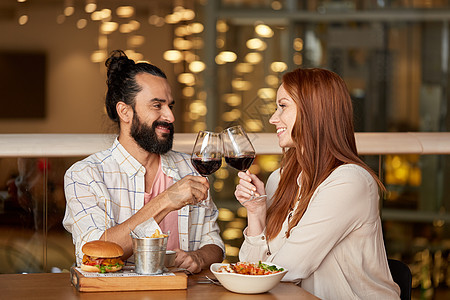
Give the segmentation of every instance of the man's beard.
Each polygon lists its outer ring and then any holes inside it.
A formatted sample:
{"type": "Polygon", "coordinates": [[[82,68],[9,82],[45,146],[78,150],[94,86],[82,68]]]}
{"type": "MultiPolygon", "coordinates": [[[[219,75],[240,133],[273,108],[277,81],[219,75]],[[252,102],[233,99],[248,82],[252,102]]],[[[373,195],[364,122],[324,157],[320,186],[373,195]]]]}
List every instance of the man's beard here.
{"type": "Polygon", "coordinates": [[[154,121],[151,127],[141,122],[136,112],[134,112],[130,133],[139,146],[148,152],[158,154],[164,154],[171,150],[173,142],[174,131],[174,127],[172,123],[162,122],[158,121],[154,121]],[[161,125],[167,127],[170,132],[166,134],[163,134],[163,140],[159,140],[157,135],[155,131],[156,127],[161,125]]]}

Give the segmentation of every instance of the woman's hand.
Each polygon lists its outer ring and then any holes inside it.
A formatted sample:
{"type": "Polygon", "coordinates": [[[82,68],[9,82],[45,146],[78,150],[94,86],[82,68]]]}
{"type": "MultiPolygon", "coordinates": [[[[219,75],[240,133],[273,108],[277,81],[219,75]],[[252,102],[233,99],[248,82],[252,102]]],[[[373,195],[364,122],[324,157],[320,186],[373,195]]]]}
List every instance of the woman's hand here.
{"type": "Polygon", "coordinates": [[[248,171],[244,172],[239,172],[238,175],[240,179],[235,191],[235,195],[237,199],[247,210],[248,225],[245,233],[249,236],[255,236],[261,234],[265,228],[266,214],[267,207],[266,202],[267,196],[260,199],[250,200],[252,196],[257,197],[261,195],[265,195],[264,183],[258,179],[256,175],[252,174],[248,171]]]}
{"type": "Polygon", "coordinates": [[[255,203],[251,203],[254,201],[249,201],[253,197],[257,197],[261,195],[265,195],[265,191],[264,184],[256,175],[252,174],[248,171],[244,172],[239,172],[238,177],[240,178],[239,183],[236,187],[235,194],[238,201],[247,208],[253,207],[258,202],[266,202],[264,201],[255,201],[255,203]]]}

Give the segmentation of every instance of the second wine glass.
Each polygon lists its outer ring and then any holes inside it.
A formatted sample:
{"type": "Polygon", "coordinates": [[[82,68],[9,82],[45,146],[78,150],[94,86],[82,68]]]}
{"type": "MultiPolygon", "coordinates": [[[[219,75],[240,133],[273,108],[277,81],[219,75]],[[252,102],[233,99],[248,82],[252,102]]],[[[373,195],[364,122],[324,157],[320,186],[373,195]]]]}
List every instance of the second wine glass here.
{"type": "MultiPolygon", "coordinates": [[[[193,149],[191,157],[192,164],[199,174],[205,177],[213,173],[218,170],[221,166],[222,162],[222,138],[221,134],[207,131],[200,131],[197,136],[193,149]]],[[[208,206],[205,200],[201,202],[197,203],[197,206],[202,207],[208,206]]]]}
{"type": "MultiPolygon", "coordinates": [[[[223,135],[223,149],[225,160],[227,164],[236,169],[244,172],[248,170],[252,164],[256,156],[255,150],[251,142],[243,128],[239,125],[225,129],[222,133],[223,135]]],[[[252,191],[252,195],[250,199],[242,203],[243,204],[248,201],[259,200],[265,199],[266,195],[255,196],[252,191]]]]}

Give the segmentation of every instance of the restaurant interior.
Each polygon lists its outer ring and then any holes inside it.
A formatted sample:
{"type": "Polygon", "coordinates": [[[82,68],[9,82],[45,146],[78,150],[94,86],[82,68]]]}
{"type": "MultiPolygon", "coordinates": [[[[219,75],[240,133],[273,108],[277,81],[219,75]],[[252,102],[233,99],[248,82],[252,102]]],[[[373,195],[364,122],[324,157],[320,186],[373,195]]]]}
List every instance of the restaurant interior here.
{"type": "MultiPolygon", "coordinates": [[[[219,131],[239,123],[250,133],[275,133],[275,128],[267,122],[275,108],[276,92],[284,73],[295,68],[322,67],[338,73],[346,82],[353,102],[356,132],[447,132],[450,125],[449,105],[449,42],[450,0],[92,0],[1,0],[0,5],[0,104],[0,135],[21,134],[116,134],[118,129],[107,117],[104,107],[106,71],[104,63],[111,50],[123,49],[131,59],[152,62],[167,74],[175,101],[175,133],[196,133],[201,130],[219,131]]],[[[364,155],[364,160],[378,172],[387,190],[380,204],[387,256],[406,262],[412,271],[413,299],[450,299],[450,166],[449,153],[422,155],[417,153],[364,155]]],[[[63,175],[70,165],[86,156],[63,156],[3,156],[0,148],[0,274],[52,272],[66,272],[75,262],[71,236],[61,224],[65,208],[63,175]]],[[[237,180],[236,171],[224,163],[210,178],[211,194],[219,210],[219,223],[226,248],[226,261],[236,263],[246,224],[246,211],[235,199],[233,193],[237,180]]],[[[269,153],[257,156],[250,170],[263,179],[280,166],[280,153],[269,153]]]]}

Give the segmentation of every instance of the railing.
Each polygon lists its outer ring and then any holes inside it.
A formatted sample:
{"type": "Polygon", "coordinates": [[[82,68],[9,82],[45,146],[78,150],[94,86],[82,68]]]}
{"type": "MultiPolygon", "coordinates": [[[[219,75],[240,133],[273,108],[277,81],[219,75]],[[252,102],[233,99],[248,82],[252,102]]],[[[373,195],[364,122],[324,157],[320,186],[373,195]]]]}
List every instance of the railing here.
{"type": "MultiPolygon", "coordinates": [[[[106,149],[110,146],[115,136],[104,134],[0,134],[0,157],[70,157],[85,156],[101,150],[106,149]]],[[[435,154],[450,154],[450,132],[435,132],[431,133],[419,132],[395,133],[359,133],[355,134],[359,155],[413,154],[426,155],[435,154]]],[[[281,150],[278,145],[278,139],[274,133],[251,133],[250,136],[258,154],[280,154],[281,150]]],[[[174,150],[187,153],[191,153],[196,134],[191,133],[175,133],[174,150]]]]}

